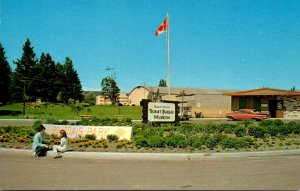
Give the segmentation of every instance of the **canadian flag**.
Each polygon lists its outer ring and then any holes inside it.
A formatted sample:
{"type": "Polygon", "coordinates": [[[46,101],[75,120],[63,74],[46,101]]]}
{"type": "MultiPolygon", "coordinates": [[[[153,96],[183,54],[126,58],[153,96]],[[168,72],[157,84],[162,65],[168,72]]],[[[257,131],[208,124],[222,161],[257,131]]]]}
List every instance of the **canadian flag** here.
{"type": "Polygon", "coordinates": [[[155,32],[155,36],[157,36],[166,31],[167,31],[167,29],[168,17],[165,18],[165,19],[155,32]]]}

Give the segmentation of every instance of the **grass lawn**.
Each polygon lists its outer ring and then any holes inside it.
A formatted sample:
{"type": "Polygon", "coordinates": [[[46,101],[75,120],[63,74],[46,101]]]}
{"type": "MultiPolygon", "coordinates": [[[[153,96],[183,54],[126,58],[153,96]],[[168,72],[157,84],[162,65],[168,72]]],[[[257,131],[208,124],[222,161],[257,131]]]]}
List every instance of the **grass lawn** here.
{"type": "MultiPolygon", "coordinates": [[[[72,112],[69,106],[62,104],[50,104],[44,105],[46,104],[27,103],[26,106],[25,115],[20,114],[16,116],[6,115],[0,115],[0,118],[13,119],[27,119],[25,118],[34,119],[48,119],[48,118],[69,120],[74,119],[79,119],[76,113],[72,112]]],[[[138,106],[112,106],[108,105],[106,106],[96,106],[84,107],[84,109],[79,112],[79,115],[90,115],[94,116],[98,118],[113,118],[117,115],[124,115],[129,118],[134,119],[142,119],[142,107],[138,106]]],[[[0,110],[23,111],[23,103],[15,103],[10,105],[0,106],[0,110]]]]}

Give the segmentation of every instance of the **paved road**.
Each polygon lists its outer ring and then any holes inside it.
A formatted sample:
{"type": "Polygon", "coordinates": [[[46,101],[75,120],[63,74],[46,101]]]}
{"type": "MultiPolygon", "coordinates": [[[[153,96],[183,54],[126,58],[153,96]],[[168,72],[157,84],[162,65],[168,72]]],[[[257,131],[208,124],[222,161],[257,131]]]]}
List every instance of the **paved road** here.
{"type": "Polygon", "coordinates": [[[190,189],[259,189],[300,190],[300,156],[270,157],[231,158],[202,160],[191,161],[185,160],[117,160],[113,160],[94,158],[89,159],[83,158],[70,157],[66,156],[60,159],[54,159],[50,156],[42,158],[36,158],[32,157],[30,152],[13,152],[1,150],[0,155],[0,189],[107,189],[190,189]]]}

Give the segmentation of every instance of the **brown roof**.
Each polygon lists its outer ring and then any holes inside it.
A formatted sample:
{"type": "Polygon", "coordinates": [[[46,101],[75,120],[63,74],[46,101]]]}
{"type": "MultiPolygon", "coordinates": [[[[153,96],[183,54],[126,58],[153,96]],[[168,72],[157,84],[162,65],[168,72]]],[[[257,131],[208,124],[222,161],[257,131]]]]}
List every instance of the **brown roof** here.
{"type": "Polygon", "coordinates": [[[300,97],[300,92],[298,91],[291,91],[279,89],[269,88],[261,88],[257,89],[242,91],[238,91],[226,93],[224,93],[224,95],[235,96],[263,96],[261,95],[268,96],[272,96],[270,95],[276,96],[293,95],[299,95],[300,97]]]}
{"type": "MultiPolygon", "coordinates": [[[[222,95],[227,92],[231,92],[228,90],[213,89],[199,88],[181,88],[171,87],[171,95],[178,95],[183,91],[187,94],[192,94],[213,95],[222,95]]],[[[168,94],[168,89],[167,87],[149,86],[145,86],[143,87],[152,92],[157,92],[158,87],[159,89],[159,93],[162,94],[168,94]]]]}

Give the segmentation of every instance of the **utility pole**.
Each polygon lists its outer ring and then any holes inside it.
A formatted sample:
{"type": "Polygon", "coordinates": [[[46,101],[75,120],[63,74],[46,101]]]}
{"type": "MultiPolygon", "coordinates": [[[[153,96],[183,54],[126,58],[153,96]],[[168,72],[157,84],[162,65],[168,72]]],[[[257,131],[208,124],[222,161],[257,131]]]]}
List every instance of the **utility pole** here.
{"type": "Polygon", "coordinates": [[[25,85],[25,80],[21,80],[23,83],[23,115],[25,115],[25,110],[26,98],[25,85]]]}
{"type": "Polygon", "coordinates": [[[182,90],[176,97],[181,97],[181,105],[180,112],[182,117],[184,112],[183,103],[187,103],[187,101],[184,101],[184,97],[187,96],[192,96],[195,94],[188,94],[184,92],[186,91],[182,90]]]}

